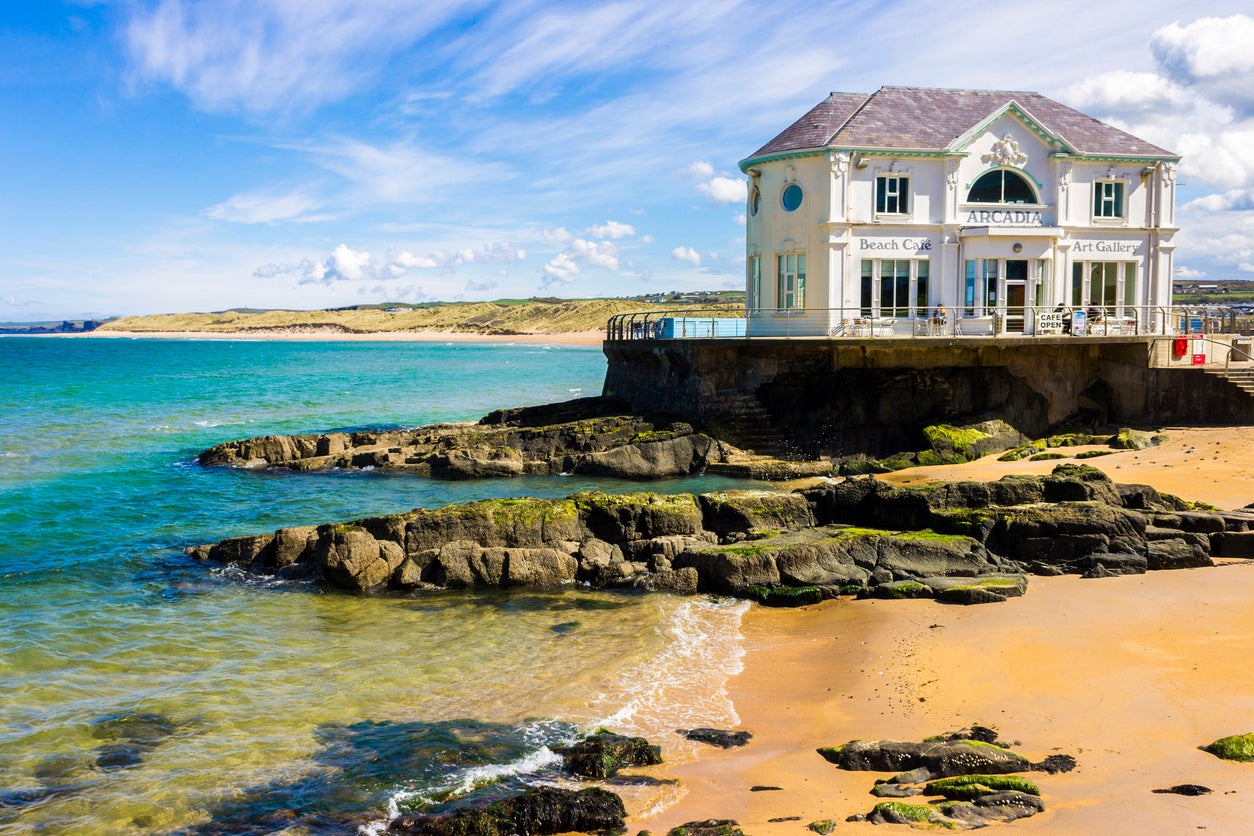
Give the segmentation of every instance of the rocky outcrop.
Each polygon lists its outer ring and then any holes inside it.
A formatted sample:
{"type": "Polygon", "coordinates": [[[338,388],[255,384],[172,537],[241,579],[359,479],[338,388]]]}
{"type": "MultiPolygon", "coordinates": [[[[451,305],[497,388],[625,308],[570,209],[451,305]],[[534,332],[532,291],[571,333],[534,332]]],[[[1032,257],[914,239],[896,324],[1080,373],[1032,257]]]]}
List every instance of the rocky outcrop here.
{"type": "Polygon", "coordinates": [[[564,770],[574,776],[593,779],[605,779],[613,777],[622,769],[627,767],[656,765],[662,763],[661,750],[659,746],[651,744],[644,738],[624,736],[602,730],[569,747],[555,748],[555,752],[562,757],[564,770]]]}
{"type": "Polygon", "coordinates": [[[1016,476],[989,483],[939,483],[899,488],[870,478],[831,482],[792,493],[747,490],[691,495],[577,493],[562,499],[497,499],[323,526],[282,529],[272,534],[241,537],[188,549],[189,555],[285,578],[313,578],[331,587],[359,592],[437,587],[556,587],[577,582],[591,587],[719,593],[779,605],[801,605],[842,594],[932,598],[955,603],[992,603],[1025,593],[1027,575],[1072,573],[1095,577],[1210,565],[1213,546],[1249,532],[1250,514],[1180,510],[1188,505],[1144,486],[1113,485],[1100,471],[1081,465],[1060,465],[1049,477],[1016,476]]]}
{"type": "Polygon", "coordinates": [[[197,460],[204,466],[227,466],[254,469],[281,468],[293,470],[368,469],[404,472],[443,479],[467,479],[537,474],[578,473],[644,480],[691,474],[728,459],[732,450],[683,422],[612,413],[618,403],[597,397],[548,406],[495,412],[476,423],[430,425],[413,429],[379,430],[259,437],[223,443],[202,452],[197,460]]]}
{"type": "Polygon", "coordinates": [[[914,798],[909,802],[894,800],[879,802],[869,813],[852,816],[848,820],[915,825],[927,828],[972,829],[1028,817],[1045,810],[1040,791],[1034,782],[1013,773],[1044,769],[997,740],[996,732],[980,725],[954,733],[916,742],[853,740],[843,746],[818,750],[825,759],[845,770],[891,772],[898,773],[889,779],[877,781],[870,794],[891,799],[914,798]]]}
{"type": "Polygon", "coordinates": [[[540,836],[563,833],[611,833],[624,831],[626,813],[621,797],[597,786],[578,791],[553,787],[536,787],[517,795],[493,802],[483,807],[463,809],[448,814],[407,817],[395,820],[389,826],[386,832],[396,834],[424,834],[428,836],[514,836],[540,836]]]}

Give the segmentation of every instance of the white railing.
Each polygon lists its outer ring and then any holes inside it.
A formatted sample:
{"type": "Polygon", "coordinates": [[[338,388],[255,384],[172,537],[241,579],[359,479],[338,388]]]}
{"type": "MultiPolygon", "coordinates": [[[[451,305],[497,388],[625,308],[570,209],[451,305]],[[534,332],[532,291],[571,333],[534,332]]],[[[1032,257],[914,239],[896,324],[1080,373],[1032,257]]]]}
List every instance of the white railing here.
{"type": "Polygon", "coordinates": [[[939,338],[1024,336],[1043,337],[1108,337],[1238,333],[1238,314],[1230,308],[1187,306],[1090,306],[1083,308],[1057,305],[919,310],[856,308],[752,308],[747,311],[719,309],[677,309],[618,314],[607,323],[607,340],[674,339],[833,338],[939,338]]]}

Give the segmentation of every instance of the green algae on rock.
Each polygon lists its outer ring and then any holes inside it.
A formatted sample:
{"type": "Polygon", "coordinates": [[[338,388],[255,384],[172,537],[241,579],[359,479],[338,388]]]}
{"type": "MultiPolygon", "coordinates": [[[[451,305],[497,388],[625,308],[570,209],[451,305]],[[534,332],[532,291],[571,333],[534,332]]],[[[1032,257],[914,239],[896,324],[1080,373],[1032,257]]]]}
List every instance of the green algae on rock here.
{"type": "Polygon", "coordinates": [[[1199,748],[1222,759],[1240,762],[1254,762],[1254,733],[1247,733],[1221,738],[1199,748]]]}

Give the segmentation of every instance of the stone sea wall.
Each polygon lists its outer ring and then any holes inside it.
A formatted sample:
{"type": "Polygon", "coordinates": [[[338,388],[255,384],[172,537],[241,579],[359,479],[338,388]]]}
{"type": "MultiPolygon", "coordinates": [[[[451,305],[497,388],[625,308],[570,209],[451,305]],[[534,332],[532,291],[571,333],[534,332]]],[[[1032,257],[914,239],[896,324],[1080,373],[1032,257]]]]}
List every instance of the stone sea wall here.
{"type": "Polygon", "coordinates": [[[808,457],[864,454],[878,458],[911,448],[925,426],[972,416],[999,418],[1030,438],[1044,437],[1061,424],[1079,419],[1090,426],[1196,421],[1248,423],[1254,416],[1254,399],[1229,382],[1196,369],[1154,367],[1155,342],[1145,337],[1113,337],[1101,340],[1004,336],[942,340],[716,339],[609,341],[604,344],[609,363],[603,394],[626,401],[632,409],[670,412],[737,446],[755,448],[747,439],[767,428],[782,437],[783,446],[808,457]]]}
{"type": "Polygon", "coordinates": [[[1100,471],[1080,465],[1061,465],[1048,477],[1015,476],[989,483],[973,482],[894,487],[870,478],[834,481],[796,492],[732,491],[695,495],[578,493],[563,499],[488,500],[337,524],[287,529],[188,548],[192,557],[240,566],[258,574],[315,579],[332,588],[358,592],[447,588],[584,586],[730,595],[781,604],[809,602],[842,594],[938,598],[961,602],[997,601],[1024,592],[1027,573],[1078,573],[1093,577],[1212,565],[1212,554],[1254,555],[1254,513],[1204,513],[1146,486],[1113,485],[1100,471]]]}

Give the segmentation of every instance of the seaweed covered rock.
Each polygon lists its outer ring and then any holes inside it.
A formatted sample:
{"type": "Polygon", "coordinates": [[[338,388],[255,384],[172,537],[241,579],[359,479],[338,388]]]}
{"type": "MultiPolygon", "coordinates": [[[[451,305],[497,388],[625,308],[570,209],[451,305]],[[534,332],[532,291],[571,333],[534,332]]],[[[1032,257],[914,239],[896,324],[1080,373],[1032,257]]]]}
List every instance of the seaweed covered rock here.
{"type": "Polygon", "coordinates": [[[918,742],[884,741],[859,741],[855,740],[839,747],[818,750],[825,759],[843,769],[854,771],[900,772],[923,768],[934,778],[976,774],[992,775],[1027,771],[1031,769],[1031,762],[1017,753],[993,744],[972,740],[947,740],[918,742]]]}
{"type": "Polygon", "coordinates": [[[703,743],[725,749],[745,746],[753,737],[752,733],[744,730],[739,731],[723,730],[703,727],[689,730],[677,730],[677,733],[689,740],[703,743]]]}
{"type": "Polygon", "coordinates": [[[745,836],[739,825],[735,820],[725,819],[707,819],[707,820],[687,822],[667,832],[667,836],[745,836]]]}
{"type": "Polygon", "coordinates": [[[1254,733],[1247,733],[1221,738],[1199,748],[1222,759],[1240,762],[1254,762],[1254,733]]]}
{"type": "Polygon", "coordinates": [[[988,454],[1013,448],[1026,443],[1028,439],[1017,429],[1001,419],[990,419],[961,425],[943,424],[932,425],[924,428],[923,434],[930,448],[919,453],[917,459],[919,464],[928,465],[958,463],[974,460],[988,454]]]}
{"type": "Polygon", "coordinates": [[[949,734],[936,736],[920,743],[852,741],[844,746],[818,751],[828,760],[846,769],[897,772],[893,777],[878,781],[870,794],[895,800],[879,802],[870,812],[850,817],[850,821],[906,824],[928,828],[956,830],[973,829],[1035,815],[1045,809],[1039,787],[1032,781],[1014,774],[1035,768],[1028,760],[998,741],[995,730],[978,725],[949,734]],[[976,768],[977,764],[989,765],[990,769],[976,768]]]}
{"type": "Polygon", "coordinates": [[[483,807],[458,810],[452,813],[407,817],[395,820],[388,827],[388,833],[433,836],[542,836],[546,834],[620,832],[625,830],[626,811],[621,799],[614,793],[595,787],[577,791],[552,787],[537,787],[511,797],[495,801],[483,807]]]}
{"type": "Polygon", "coordinates": [[[797,492],[721,491],[702,495],[582,492],[560,499],[493,499],[331,525],[295,528],[187,548],[188,555],[287,578],[314,578],[331,587],[359,592],[430,587],[554,587],[577,582],[597,587],[734,595],[773,605],[800,605],[843,594],[936,598],[959,603],[991,603],[1024,593],[1025,572],[1105,577],[1153,570],[1211,565],[1212,547],[1228,555],[1254,553],[1254,513],[1205,511],[1140,486],[1114,486],[1100,470],[1068,463],[1047,476],[1014,476],[987,483],[964,482],[895,486],[872,479],[831,480],[797,492]]]}
{"type": "Polygon", "coordinates": [[[222,443],[202,452],[197,459],[204,466],[227,466],[254,469],[281,468],[293,470],[368,469],[404,472],[444,479],[468,479],[571,472],[635,479],[655,479],[696,473],[727,457],[727,448],[686,423],[612,412],[624,405],[611,399],[589,398],[546,407],[496,412],[476,423],[441,424],[401,430],[369,430],[250,438],[222,443]]]}
{"type": "Polygon", "coordinates": [[[595,779],[604,779],[614,776],[624,767],[654,765],[662,763],[660,747],[652,744],[643,738],[623,736],[602,730],[569,747],[558,748],[554,751],[562,757],[564,769],[572,775],[595,779]]]}

